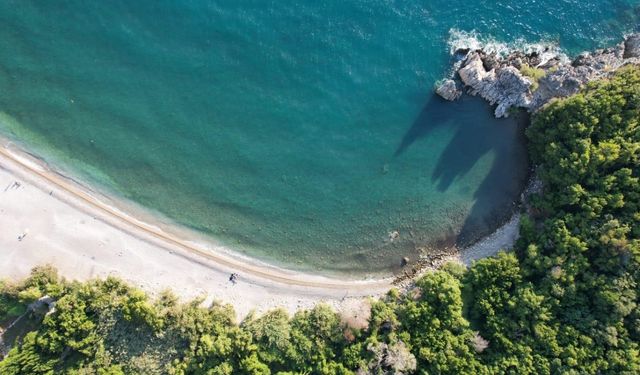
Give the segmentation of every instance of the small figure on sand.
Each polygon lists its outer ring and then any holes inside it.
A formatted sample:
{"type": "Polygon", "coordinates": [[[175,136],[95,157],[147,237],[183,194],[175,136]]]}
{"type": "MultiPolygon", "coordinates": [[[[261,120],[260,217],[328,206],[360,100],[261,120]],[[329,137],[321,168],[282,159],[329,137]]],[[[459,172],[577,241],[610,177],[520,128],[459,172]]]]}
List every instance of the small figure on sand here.
{"type": "Polygon", "coordinates": [[[230,278],[229,276],[229,281],[233,283],[235,285],[237,282],[238,274],[236,273],[231,273],[230,278]]]}
{"type": "Polygon", "coordinates": [[[23,233],[18,236],[18,241],[22,241],[27,235],[28,234],[28,230],[25,230],[23,233]]]}
{"type": "Polygon", "coordinates": [[[17,181],[12,182],[14,183],[8,185],[5,189],[4,191],[6,192],[7,190],[14,189],[14,188],[17,189],[21,187],[21,183],[17,181]]]}

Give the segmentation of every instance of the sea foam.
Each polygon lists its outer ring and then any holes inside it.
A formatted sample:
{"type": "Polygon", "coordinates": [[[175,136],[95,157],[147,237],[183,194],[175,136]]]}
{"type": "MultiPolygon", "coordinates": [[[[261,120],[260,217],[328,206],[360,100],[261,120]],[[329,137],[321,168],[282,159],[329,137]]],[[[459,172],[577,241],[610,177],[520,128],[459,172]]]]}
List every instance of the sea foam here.
{"type": "Polygon", "coordinates": [[[449,37],[447,43],[451,56],[460,50],[483,50],[488,53],[494,53],[503,57],[514,51],[520,51],[526,54],[537,53],[540,57],[541,61],[539,65],[543,65],[552,59],[557,58],[564,62],[568,61],[569,57],[556,41],[544,40],[536,42],[530,42],[521,37],[510,42],[500,41],[494,38],[483,36],[474,30],[470,31],[466,31],[453,28],[449,30],[449,37]]]}

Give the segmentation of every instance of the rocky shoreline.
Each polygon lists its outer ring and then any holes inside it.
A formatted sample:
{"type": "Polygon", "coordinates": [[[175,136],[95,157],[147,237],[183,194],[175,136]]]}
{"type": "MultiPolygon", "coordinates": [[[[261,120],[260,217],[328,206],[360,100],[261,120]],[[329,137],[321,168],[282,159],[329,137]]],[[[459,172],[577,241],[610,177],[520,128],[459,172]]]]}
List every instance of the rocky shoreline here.
{"type": "Polygon", "coordinates": [[[505,54],[479,49],[456,49],[454,55],[458,61],[454,76],[440,82],[436,88],[436,93],[445,99],[452,101],[456,100],[465,92],[472,95],[478,95],[495,107],[495,117],[508,117],[511,110],[521,108],[533,113],[553,99],[565,97],[575,94],[588,82],[606,77],[623,65],[630,64],[640,64],[640,32],[629,36],[615,47],[582,53],[572,61],[559,54],[550,54],[550,48],[541,53],[537,51],[528,53],[518,50],[513,50],[505,54]]]}

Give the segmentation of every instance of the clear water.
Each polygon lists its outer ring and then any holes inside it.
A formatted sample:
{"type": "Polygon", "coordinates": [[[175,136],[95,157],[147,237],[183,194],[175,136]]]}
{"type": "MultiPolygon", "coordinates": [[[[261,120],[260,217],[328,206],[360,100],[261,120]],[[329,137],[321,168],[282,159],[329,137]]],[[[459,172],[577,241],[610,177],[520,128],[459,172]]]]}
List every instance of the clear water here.
{"type": "Polygon", "coordinates": [[[638,20],[637,1],[592,0],[484,1],[451,0],[359,1],[251,1],[163,0],[57,1],[4,0],[0,2],[0,105],[2,130],[100,186],[157,211],[176,222],[208,234],[236,251],[297,269],[362,273],[389,271],[406,255],[415,258],[422,248],[468,243],[487,233],[508,216],[526,178],[527,165],[521,126],[512,120],[493,120],[490,107],[472,97],[450,105],[432,95],[434,82],[446,74],[450,66],[448,39],[452,30],[474,31],[502,42],[552,40],[571,53],[609,44],[635,28],[638,20]],[[398,231],[399,237],[391,242],[388,233],[398,231]]]}

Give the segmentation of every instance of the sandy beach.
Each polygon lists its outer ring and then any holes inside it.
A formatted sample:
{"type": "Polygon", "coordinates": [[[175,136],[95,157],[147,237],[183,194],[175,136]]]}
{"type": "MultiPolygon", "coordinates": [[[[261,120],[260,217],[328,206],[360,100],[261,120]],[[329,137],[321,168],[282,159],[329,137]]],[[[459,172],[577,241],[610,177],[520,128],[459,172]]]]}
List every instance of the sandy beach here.
{"type": "MultiPolygon", "coordinates": [[[[0,153],[0,268],[0,278],[19,279],[25,277],[34,266],[48,264],[55,266],[65,278],[79,280],[116,276],[128,281],[153,295],[168,288],[184,300],[201,297],[208,303],[215,301],[233,304],[240,319],[253,310],[259,313],[274,307],[282,307],[292,313],[301,308],[308,308],[320,302],[328,303],[350,318],[366,318],[368,298],[382,295],[391,287],[392,279],[365,280],[359,281],[337,279],[288,271],[233,255],[216,246],[187,239],[156,225],[124,213],[105,197],[49,169],[45,164],[23,152],[9,142],[5,141],[0,153]],[[229,282],[231,272],[240,275],[236,284],[229,282]]],[[[511,245],[517,236],[518,215],[491,236],[452,259],[468,264],[474,260],[488,256],[511,245]]]]}

